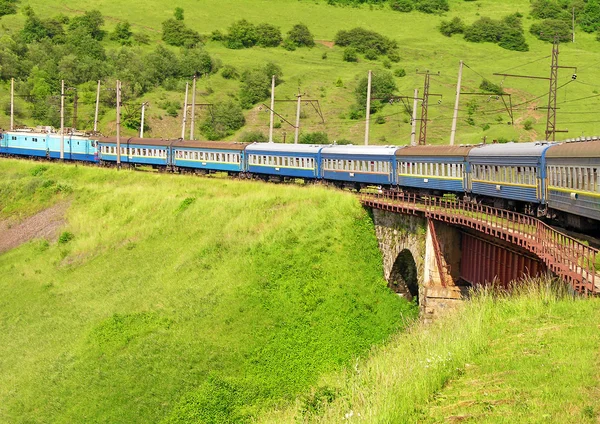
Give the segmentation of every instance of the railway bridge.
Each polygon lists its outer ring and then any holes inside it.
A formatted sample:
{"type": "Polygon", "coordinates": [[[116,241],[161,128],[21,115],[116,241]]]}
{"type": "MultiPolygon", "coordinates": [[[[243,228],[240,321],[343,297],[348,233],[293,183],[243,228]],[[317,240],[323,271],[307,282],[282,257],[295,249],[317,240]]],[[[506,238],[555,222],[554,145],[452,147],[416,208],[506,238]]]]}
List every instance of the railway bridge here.
{"type": "Polygon", "coordinates": [[[409,299],[418,298],[424,320],[428,320],[445,309],[452,308],[467,295],[469,288],[495,283],[507,287],[512,281],[549,272],[564,280],[576,292],[586,296],[600,293],[600,256],[598,250],[558,231],[536,218],[519,213],[450,198],[418,195],[398,192],[387,192],[380,194],[360,194],[360,200],[363,206],[372,210],[377,235],[383,258],[385,276],[391,288],[409,299]]]}

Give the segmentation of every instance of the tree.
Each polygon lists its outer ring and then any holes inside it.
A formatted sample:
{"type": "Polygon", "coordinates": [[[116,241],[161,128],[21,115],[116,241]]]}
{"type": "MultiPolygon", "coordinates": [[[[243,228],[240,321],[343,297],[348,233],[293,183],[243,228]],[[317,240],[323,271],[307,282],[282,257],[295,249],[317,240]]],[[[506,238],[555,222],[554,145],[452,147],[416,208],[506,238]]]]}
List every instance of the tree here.
{"type": "Polygon", "coordinates": [[[185,51],[182,55],[180,61],[180,74],[184,76],[189,77],[196,75],[209,74],[215,72],[213,60],[207,52],[200,48],[193,48],[185,51]]]}
{"type": "Polygon", "coordinates": [[[291,43],[298,47],[306,46],[307,47],[311,47],[315,45],[313,36],[306,25],[301,23],[294,25],[288,33],[287,39],[291,43]]]}
{"type": "Polygon", "coordinates": [[[131,26],[127,20],[123,22],[119,22],[115,27],[114,31],[110,37],[111,39],[119,42],[123,45],[130,44],[130,38],[132,35],[131,26]]]}
{"type": "Polygon", "coordinates": [[[283,41],[280,29],[274,26],[267,23],[263,23],[256,27],[257,43],[259,46],[266,47],[277,47],[283,41]]]}
{"type": "Polygon", "coordinates": [[[226,47],[233,49],[237,49],[253,47],[258,42],[258,35],[256,27],[251,23],[244,19],[235,22],[230,26],[226,40],[226,47]]]}
{"type": "Polygon", "coordinates": [[[106,33],[100,28],[104,25],[104,19],[100,11],[96,10],[87,11],[81,16],[76,17],[71,20],[69,24],[69,31],[74,31],[80,28],[84,29],[90,36],[96,40],[101,41],[106,33]]]}
{"type": "MultiPolygon", "coordinates": [[[[391,72],[387,71],[380,71],[372,73],[371,97],[380,99],[381,100],[371,102],[371,113],[374,113],[390,100],[397,88],[394,78],[391,72]]],[[[368,78],[365,76],[360,80],[355,92],[357,107],[361,110],[365,110],[368,84],[368,78]]]]}
{"type": "Polygon", "coordinates": [[[184,9],[180,7],[176,7],[174,13],[174,18],[179,21],[183,21],[184,19],[184,9]]]}
{"type": "Polygon", "coordinates": [[[263,69],[256,69],[244,72],[241,79],[242,83],[241,85],[239,98],[242,107],[249,108],[256,103],[269,97],[270,93],[271,77],[266,74],[263,69]]]}
{"type": "Polygon", "coordinates": [[[162,39],[167,44],[175,46],[182,46],[190,48],[198,45],[201,40],[200,34],[186,27],[183,21],[177,20],[171,18],[163,22],[162,25],[163,30],[162,39]]]}
{"type": "Polygon", "coordinates": [[[530,33],[537,37],[538,39],[546,41],[553,41],[555,36],[558,36],[560,42],[566,42],[571,41],[572,31],[571,23],[567,21],[559,19],[546,19],[538,23],[534,23],[530,28],[530,33]]]}
{"type": "Polygon", "coordinates": [[[454,34],[463,33],[465,26],[463,22],[460,17],[455,17],[450,21],[442,21],[439,28],[441,33],[446,36],[450,37],[454,34]]]}
{"type": "Polygon", "coordinates": [[[210,140],[218,140],[232,134],[245,125],[245,119],[241,107],[236,103],[229,101],[217,103],[213,105],[211,113],[207,117],[201,126],[202,133],[210,140]]]}
{"type": "Polygon", "coordinates": [[[583,12],[579,19],[580,25],[583,30],[590,33],[600,29],[600,0],[589,0],[585,5],[583,12]]]}
{"type": "Polygon", "coordinates": [[[170,77],[175,77],[179,76],[179,64],[175,54],[163,46],[159,45],[155,50],[144,58],[144,74],[150,83],[157,85],[162,83],[166,79],[170,77]]]}

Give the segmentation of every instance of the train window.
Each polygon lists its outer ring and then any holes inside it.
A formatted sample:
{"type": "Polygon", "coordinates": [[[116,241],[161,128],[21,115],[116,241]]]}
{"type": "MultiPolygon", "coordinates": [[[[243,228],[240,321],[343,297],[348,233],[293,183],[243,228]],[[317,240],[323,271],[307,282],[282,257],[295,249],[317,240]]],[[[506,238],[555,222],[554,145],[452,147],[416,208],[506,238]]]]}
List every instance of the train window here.
{"type": "Polygon", "coordinates": [[[12,136],[11,139],[12,140],[14,141],[18,139],[17,138],[16,136],[12,136]]]}

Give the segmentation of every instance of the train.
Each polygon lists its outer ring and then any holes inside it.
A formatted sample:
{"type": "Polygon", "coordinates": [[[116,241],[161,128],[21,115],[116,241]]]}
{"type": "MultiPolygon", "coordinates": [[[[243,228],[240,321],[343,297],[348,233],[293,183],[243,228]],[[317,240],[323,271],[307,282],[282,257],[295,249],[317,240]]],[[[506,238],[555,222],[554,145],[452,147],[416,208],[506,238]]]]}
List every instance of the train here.
{"type": "MultiPolygon", "coordinates": [[[[410,192],[422,195],[453,195],[464,199],[554,220],[561,225],[580,230],[598,230],[600,218],[600,140],[596,137],[580,138],[559,142],[540,141],[536,142],[449,146],[386,146],[320,145],[194,141],[178,139],[169,140],[150,138],[123,137],[120,143],[120,162],[122,166],[138,167],[145,166],[164,171],[201,174],[224,172],[240,177],[276,181],[325,182],[341,188],[360,190],[369,187],[410,192]]],[[[30,130],[0,131],[0,155],[53,159],[60,158],[60,137],[56,132],[30,130]]],[[[67,134],[63,140],[63,160],[115,166],[117,162],[117,139],[113,137],[67,134]]]]}

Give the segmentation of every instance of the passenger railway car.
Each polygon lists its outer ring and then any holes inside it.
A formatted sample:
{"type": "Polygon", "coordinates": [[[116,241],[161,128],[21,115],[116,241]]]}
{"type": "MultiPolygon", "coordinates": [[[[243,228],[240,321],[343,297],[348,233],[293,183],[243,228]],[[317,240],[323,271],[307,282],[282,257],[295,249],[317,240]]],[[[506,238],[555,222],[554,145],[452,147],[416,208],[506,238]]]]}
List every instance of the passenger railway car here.
{"type": "Polygon", "coordinates": [[[561,214],[561,219],[571,226],[582,227],[588,227],[581,221],[580,216],[600,221],[600,140],[582,142],[570,142],[554,146],[549,149],[546,155],[548,181],[547,195],[548,207],[553,211],[559,211],[567,213],[561,214]]]}
{"type": "Polygon", "coordinates": [[[267,143],[254,143],[246,146],[247,164],[247,168],[248,172],[265,176],[278,176],[282,178],[296,178],[315,179],[319,177],[320,173],[321,151],[326,146],[320,145],[286,144],[267,143]]]}
{"type": "MultiPolygon", "coordinates": [[[[170,164],[171,156],[171,148],[172,140],[155,139],[145,138],[135,138],[123,138],[120,143],[121,161],[122,164],[129,164],[150,165],[157,168],[166,167],[170,164]]],[[[100,161],[107,164],[116,164],[117,160],[117,146],[116,137],[105,137],[98,140],[100,161]]]]}
{"type": "MultiPolygon", "coordinates": [[[[467,160],[470,171],[470,178],[468,190],[476,197],[492,199],[496,207],[516,206],[531,213],[538,209],[539,204],[545,205],[544,185],[545,181],[545,153],[552,144],[545,142],[532,142],[528,143],[513,143],[484,145],[471,149],[468,154],[467,160]]],[[[539,212],[543,213],[543,208],[539,212]]]]}
{"type": "Polygon", "coordinates": [[[465,192],[467,187],[468,164],[465,157],[474,146],[407,146],[396,151],[397,185],[405,187],[411,187],[439,192],[465,192]]]}
{"type": "MultiPolygon", "coordinates": [[[[60,134],[49,132],[27,131],[9,131],[4,133],[2,139],[0,139],[0,153],[11,155],[17,155],[35,157],[42,157],[56,159],[60,159],[61,145],[61,138],[60,134]]],[[[96,140],[86,137],[70,134],[65,134],[63,141],[63,154],[65,160],[84,161],[93,162],[97,161],[97,147],[96,140]]]]}
{"type": "Polygon", "coordinates": [[[321,175],[323,179],[348,183],[358,187],[370,184],[390,186],[396,183],[395,179],[396,169],[396,152],[402,146],[358,146],[346,145],[336,146],[325,146],[321,151],[321,175]]]}
{"type": "Polygon", "coordinates": [[[224,171],[232,173],[239,173],[245,171],[245,148],[249,143],[222,142],[186,141],[176,141],[171,145],[172,153],[172,160],[171,165],[178,169],[185,169],[199,171],[205,173],[213,171],[224,171]]]}

